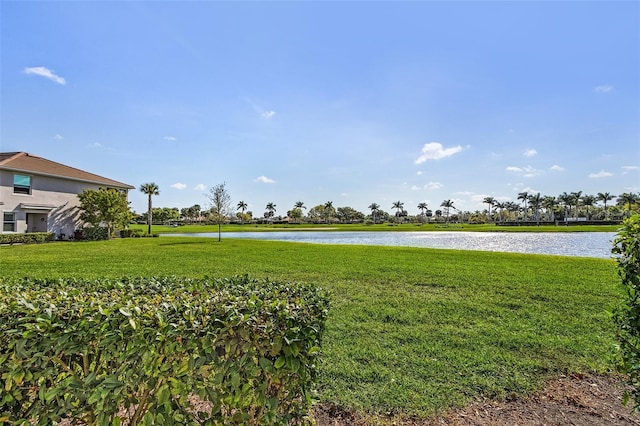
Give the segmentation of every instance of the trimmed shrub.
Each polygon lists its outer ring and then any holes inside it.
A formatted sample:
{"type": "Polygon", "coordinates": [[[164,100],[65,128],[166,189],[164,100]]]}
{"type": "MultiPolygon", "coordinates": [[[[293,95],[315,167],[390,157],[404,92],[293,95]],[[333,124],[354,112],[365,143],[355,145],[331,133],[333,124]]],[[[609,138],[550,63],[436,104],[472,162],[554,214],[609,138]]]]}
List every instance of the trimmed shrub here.
{"type": "Polygon", "coordinates": [[[625,303],[615,311],[614,317],[617,327],[617,337],[619,345],[618,371],[628,375],[628,384],[631,385],[631,390],[625,394],[624,401],[626,405],[629,399],[633,398],[634,409],[640,410],[640,215],[636,214],[623,222],[623,226],[619,232],[613,246],[612,252],[616,257],[618,274],[626,291],[625,303]]]}
{"type": "Polygon", "coordinates": [[[101,240],[105,240],[109,239],[109,235],[107,227],[95,227],[91,226],[83,229],[83,239],[92,241],[101,240]]]}
{"type": "Polygon", "coordinates": [[[316,373],[316,362],[328,309],[328,295],[313,286],[254,280],[243,276],[223,280],[163,278],[138,278],[94,281],[68,280],[0,280],[0,411],[0,424],[47,425],[66,419],[91,425],[142,424],[272,425],[310,424],[311,389],[316,373]]]}
{"type": "Polygon", "coordinates": [[[142,230],[136,229],[124,229],[119,231],[120,233],[120,237],[123,238],[138,238],[143,236],[144,234],[142,230]]]}
{"type": "Polygon", "coordinates": [[[0,244],[14,244],[19,243],[23,244],[40,243],[54,241],[55,239],[55,234],[46,232],[40,232],[36,233],[12,234],[0,234],[0,244]]]}

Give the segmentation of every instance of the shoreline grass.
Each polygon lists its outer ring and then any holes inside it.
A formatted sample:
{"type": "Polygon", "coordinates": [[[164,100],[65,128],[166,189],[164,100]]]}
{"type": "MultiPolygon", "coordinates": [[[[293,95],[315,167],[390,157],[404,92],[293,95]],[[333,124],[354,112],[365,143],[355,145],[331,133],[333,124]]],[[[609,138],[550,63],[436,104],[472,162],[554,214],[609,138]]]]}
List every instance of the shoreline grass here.
{"type": "Polygon", "coordinates": [[[395,247],[322,245],[224,238],[221,244],[209,238],[185,237],[155,238],[0,247],[0,268],[3,277],[77,277],[84,278],[161,275],[226,277],[236,274],[249,274],[254,277],[311,283],[329,290],[333,298],[319,367],[318,400],[366,415],[426,417],[481,397],[504,397],[527,394],[538,389],[546,378],[561,373],[609,371],[614,345],[614,329],[609,312],[621,300],[623,291],[618,281],[613,260],[586,258],[395,247]]]}

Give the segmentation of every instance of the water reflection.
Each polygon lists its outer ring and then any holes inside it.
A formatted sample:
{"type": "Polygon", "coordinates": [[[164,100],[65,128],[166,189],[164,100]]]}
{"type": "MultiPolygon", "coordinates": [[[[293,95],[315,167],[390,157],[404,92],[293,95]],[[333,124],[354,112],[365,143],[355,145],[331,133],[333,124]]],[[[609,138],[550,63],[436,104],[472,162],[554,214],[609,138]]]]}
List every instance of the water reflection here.
{"type": "MultiPolygon", "coordinates": [[[[603,232],[549,233],[457,232],[414,232],[322,231],[285,231],[281,232],[230,232],[222,234],[224,238],[235,238],[331,244],[398,246],[508,252],[586,257],[610,258],[612,242],[615,238],[615,233],[603,232]]],[[[196,234],[165,234],[162,236],[178,236],[217,237],[217,233],[200,233],[196,234]]]]}

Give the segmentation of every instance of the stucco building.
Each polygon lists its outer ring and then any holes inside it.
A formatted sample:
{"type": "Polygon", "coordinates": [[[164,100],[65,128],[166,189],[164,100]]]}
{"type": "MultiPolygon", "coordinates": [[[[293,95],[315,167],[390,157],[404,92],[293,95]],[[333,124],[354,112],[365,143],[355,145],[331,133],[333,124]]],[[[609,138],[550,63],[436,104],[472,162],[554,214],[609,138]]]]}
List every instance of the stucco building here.
{"type": "Polygon", "coordinates": [[[128,192],[133,186],[52,161],[24,152],[0,152],[0,209],[3,221],[0,233],[53,232],[59,238],[67,238],[73,234],[75,230],[82,227],[79,217],[79,200],[77,196],[86,189],[112,188],[128,192]]]}

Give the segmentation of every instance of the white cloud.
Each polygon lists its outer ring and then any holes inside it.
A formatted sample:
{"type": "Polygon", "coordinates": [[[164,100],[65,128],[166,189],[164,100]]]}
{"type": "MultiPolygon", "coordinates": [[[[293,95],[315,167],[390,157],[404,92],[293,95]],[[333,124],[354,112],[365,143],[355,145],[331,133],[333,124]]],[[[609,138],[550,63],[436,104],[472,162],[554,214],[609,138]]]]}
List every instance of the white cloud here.
{"type": "Polygon", "coordinates": [[[439,182],[428,182],[428,183],[421,187],[414,185],[411,188],[411,190],[436,190],[441,188],[444,186],[439,182]]]}
{"type": "Polygon", "coordinates": [[[104,147],[101,143],[97,142],[93,142],[95,143],[88,145],[93,148],[99,149],[104,147]]]}
{"type": "Polygon", "coordinates": [[[23,70],[26,74],[42,76],[58,84],[62,85],[66,85],[66,80],[63,78],[57,75],[51,70],[45,67],[28,67],[23,70]]]}
{"type": "Polygon", "coordinates": [[[418,171],[417,174],[417,175],[421,175],[424,173],[422,171],[418,171]]]}
{"type": "Polygon", "coordinates": [[[179,182],[172,184],[171,187],[178,190],[182,190],[186,189],[187,185],[184,183],[179,182]]]}
{"type": "Polygon", "coordinates": [[[543,172],[530,166],[527,166],[523,168],[515,166],[508,166],[505,170],[509,172],[520,174],[525,177],[534,177],[539,175],[543,172]]]}
{"type": "Polygon", "coordinates": [[[199,184],[195,186],[194,189],[195,190],[203,191],[206,190],[206,185],[202,184],[199,184]]]}
{"type": "Polygon", "coordinates": [[[537,151],[534,149],[529,149],[525,151],[524,154],[525,157],[532,157],[536,155],[537,155],[537,151]]]}
{"type": "Polygon", "coordinates": [[[429,160],[437,160],[448,157],[460,152],[465,148],[459,145],[454,147],[448,148],[444,148],[441,143],[435,142],[431,142],[424,145],[421,151],[423,153],[415,160],[415,164],[421,164],[429,160]]]}
{"type": "Polygon", "coordinates": [[[56,134],[53,138],[53,139],[58,140],[62,140],[63,138],[64,137],[59,134],[56,134]]]}
{"type": "Polygon", "coordinates": [[[561,166],[557,165],[554,165],[549,169],[553,171],[558,171],[558,172],[566,170],[561,166]]]}
{"type": "Polygon", "coordinates": [[[590,178],[602,178],[609,177],[613,176],[613,174],[605,171],[603,170],[599,171],[601,172],[596,173],[592,173],[587,176],[590,178]]]}
{"type": "Polygon", "coordinates": [[[276,182],[276,181],[272,179],[265,176],[259,176],[259,177],[255,179],[255,182],[263,183],[267,184],[271,184],[276,182]]]}
{"type": "Polygon", "coordinates": [[[260,114],[261,117],[266,120],[271,120],[276,114],[276,112],[272,110],[268,110],[259,105],[249,98],[245,98],[244,100],[253,108],[256,113],[260,114]]]}
{"type": "Polygon", "coordinates": [[[600,85],[595,87],[594,90],[597,93],[606,94],[614,91],[614,86],[607,84],[603,84],[605,85],[600,85]]]}
{"type": "Polygon", "coordinates": [[[175,141],[178,139],[172,136],[166,136],[162,139],[169,141],[175,141]]]}
{"type": "Polygon", "coordinates": [[[626,174],[633,171],[639,170],[639,167],[637,166],[622,166],[623,172],[622,174],[626,174]]]}

